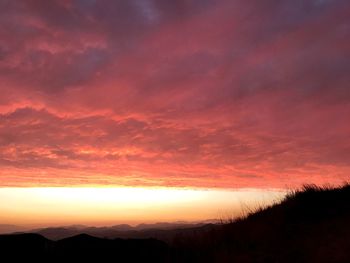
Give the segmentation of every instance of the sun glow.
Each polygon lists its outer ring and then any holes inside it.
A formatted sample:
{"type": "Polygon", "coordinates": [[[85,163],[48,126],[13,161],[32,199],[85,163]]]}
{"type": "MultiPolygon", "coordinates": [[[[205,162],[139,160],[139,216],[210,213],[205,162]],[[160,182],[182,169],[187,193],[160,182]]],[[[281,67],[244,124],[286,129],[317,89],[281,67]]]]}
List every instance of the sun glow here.
{"type": "Polygon", "coordinates": [[[1,223],[11,222],[12,224],[43,225],[83,224],[98,225],[108,225],[120,223],[134,223],[181,220],[200,220],[221,217],[223,213],[235,215],[239,214],[242,208],[242,203],[249,205],[266,204],[283,196],[284,192],[252,189],[236,190],[194,189],[170,188],[112,187],[114,188],[90,187],[71,188],[67,187],[47,187],[45,188],[0,188],[0,209],[2,213],[0,217],[1,223]]]}

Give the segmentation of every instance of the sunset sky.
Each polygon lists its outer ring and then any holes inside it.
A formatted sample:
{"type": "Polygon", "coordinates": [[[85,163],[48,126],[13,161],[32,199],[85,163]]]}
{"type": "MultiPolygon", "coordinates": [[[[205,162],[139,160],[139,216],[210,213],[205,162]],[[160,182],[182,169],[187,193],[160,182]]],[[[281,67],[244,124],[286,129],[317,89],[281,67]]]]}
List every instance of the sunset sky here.
{"type": "MultiPolygon", "coordinates": [[[[297,187],[304,183],[337,184],[350,180],[350,5],[348,0],[91,0],[0,0],[0,193],[2,197],[0,207],[0,222],[19,222],[19,216],[12,210],[27,206],[23,199],[34,200],[39,192],[57,189],[56,201],[63,206],[65,191],[95,189],[95,196],[108,194],[109,189],[134,189],[124,194],[132,197],[136,188],[141,192],[140,200],[149,195],[147,190],[168,191],[166,197],[181,195],[182,191],[190,191],[197,198],[194,207],[200,207],[213,198],[217,202],[209,207],[211,214],[192,217],[187,212],[165,219],[215,217],[220,209],[219,200],[227,209],[227,200],[221,194],[228,192],[232,195],[245,190],[269,193],[297,187]],[[198,201],[197,194],[206,193],[205,198],[198,201]]],[[[35,204],[29,214],[34,216],[35,204]]]]}

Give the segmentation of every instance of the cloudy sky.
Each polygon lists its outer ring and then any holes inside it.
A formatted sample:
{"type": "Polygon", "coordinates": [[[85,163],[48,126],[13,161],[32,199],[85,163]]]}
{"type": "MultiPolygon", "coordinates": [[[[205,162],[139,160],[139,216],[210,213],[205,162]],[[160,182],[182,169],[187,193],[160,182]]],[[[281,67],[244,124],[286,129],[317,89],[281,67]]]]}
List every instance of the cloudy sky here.
{"type": "Polygon", "coordinates": [[[350,179],[350,5],[348,0],[104,0],[17,0],[0,0],[0,186],[76,186],[85,185],[122,186],[157,186],[235,188],[282,188],[308,183],[339,183],[350,179]]]}

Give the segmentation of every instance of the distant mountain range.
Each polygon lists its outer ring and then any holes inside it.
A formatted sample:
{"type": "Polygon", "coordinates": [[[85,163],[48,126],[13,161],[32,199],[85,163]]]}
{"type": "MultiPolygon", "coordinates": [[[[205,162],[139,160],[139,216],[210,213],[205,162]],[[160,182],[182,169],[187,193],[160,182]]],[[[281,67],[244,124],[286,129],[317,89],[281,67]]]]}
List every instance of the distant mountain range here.
{"type": "Polygon", "coordinates": [[[30,230],[29,232],[39,234],[51,240],[58,240],[82,234],[87,234],[95,237],[112,239],[117,238],[135,238],[139,239],[154,238],[168,242],[171,242],[174,237],[180,233],[183,233],[204,227],[209,227],[213,224],[208,222],[215,222],[215,220],[209,220],[199,223],[178,222],[172,223],[165,222],[150,224],[140,224],[136,226],[131,226],[127,224],[123,224],[107,227],[96,227],[78,226],[56,227],[51,227],[47,228],[30,230]]]}
{"type": "Polygon", "coordinates": [[[15,225],[7,224],[0,224],[0,234],[2,234],[18,232],[28,231],[29,229],[24,227],[15,225]]]}
{"type": "Polygon", "coordinates": [[[28,227],[6,224],[0,224],[0,234],[11,234],[34,233],[39,234],[51,240],[59,240],[81,234],[87,234],[96,237],[113,239],[114,238],[157,238],[161,240],[170,241],[175,234],[179,232],[183,232],[187,230],[199,228],[206,225],[217,224],[219,221],[215,219],[206,220],[197,222],[180,221],[172,222],[145,223],[133,226],[126,224],[120,224],[112,226],[97,227],[82,225],[72,225],[56,227],[52,227],[31,229],[28,227]]]}

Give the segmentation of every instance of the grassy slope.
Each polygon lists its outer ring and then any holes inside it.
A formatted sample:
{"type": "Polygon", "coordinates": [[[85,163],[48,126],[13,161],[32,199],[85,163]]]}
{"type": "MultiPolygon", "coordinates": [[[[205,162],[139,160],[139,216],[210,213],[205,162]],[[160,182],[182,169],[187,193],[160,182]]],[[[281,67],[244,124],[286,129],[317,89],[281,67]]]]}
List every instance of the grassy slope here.
{"type": "Polygon", "coordinates": [[[305,186],[302,190],[291,193],[280,203],[253,213],[244,218],[222,226],[209,232],[182,239],[178,239],[176,256],[178,261],[207,262],[350,262],[350,185],[346,185],[341,188],[321,188],[314,186],[305,186]]]}

